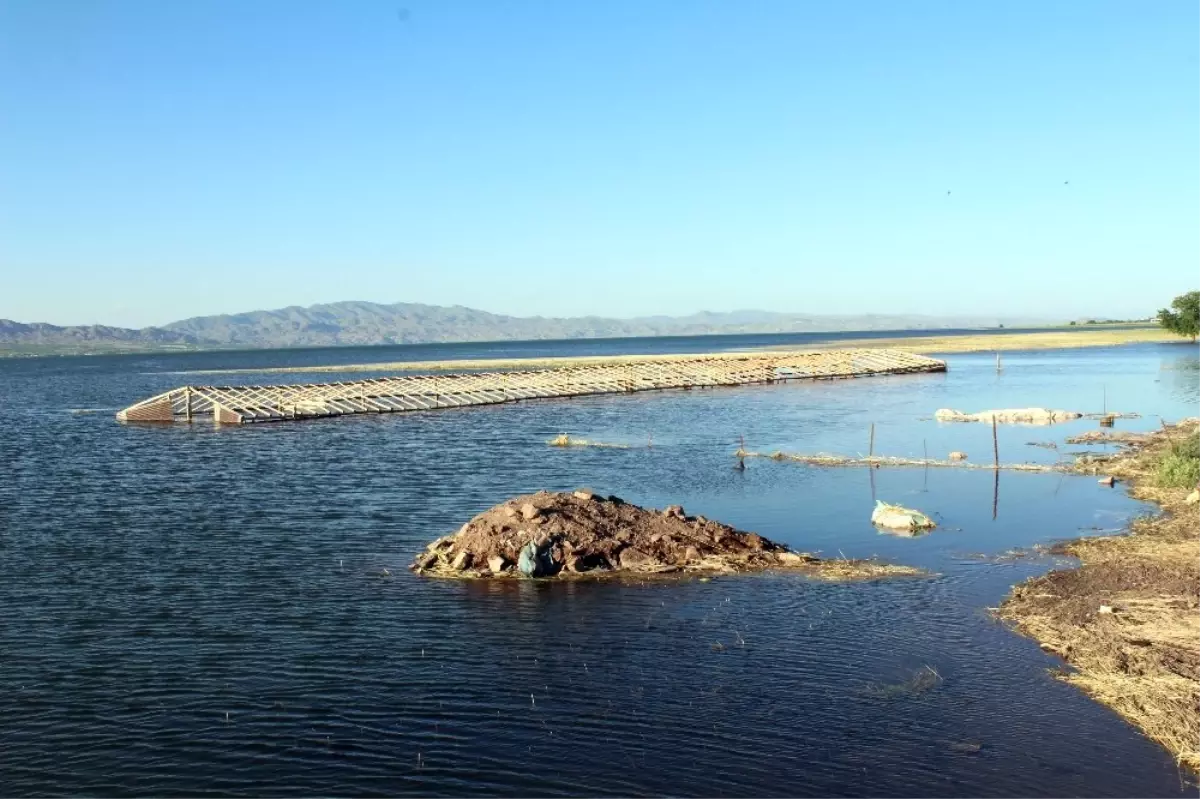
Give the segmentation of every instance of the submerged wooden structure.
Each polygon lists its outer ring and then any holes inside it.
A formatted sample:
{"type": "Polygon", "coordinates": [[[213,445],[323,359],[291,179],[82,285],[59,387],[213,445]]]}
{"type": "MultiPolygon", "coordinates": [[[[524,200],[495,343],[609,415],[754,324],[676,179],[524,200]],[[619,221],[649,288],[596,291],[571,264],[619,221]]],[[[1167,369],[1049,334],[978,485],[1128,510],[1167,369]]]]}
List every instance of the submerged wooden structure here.
{"type": "Polygon", "coordinates": [[[128,422],[168,422],[210,417],[219,423],[236,424],[339,416],[354,414],[404,412],[502,403],[515,401],[654,390],[746,385],[803,379],[831,379],[946,370],[945,362],[897,350],[846,349],[821,352],[738,353],[688,356],[651,356],[545,369],[398,376],[342,382],[286,385],[184,386],[147,399],[119,411],[117,419],[128,422]]]}

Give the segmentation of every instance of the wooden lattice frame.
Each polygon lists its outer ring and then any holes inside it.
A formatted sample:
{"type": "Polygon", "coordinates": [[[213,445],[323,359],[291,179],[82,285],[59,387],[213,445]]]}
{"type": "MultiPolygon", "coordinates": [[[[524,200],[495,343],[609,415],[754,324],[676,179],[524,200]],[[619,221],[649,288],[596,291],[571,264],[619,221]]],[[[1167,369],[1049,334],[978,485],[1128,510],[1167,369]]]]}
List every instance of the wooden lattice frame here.
{"type": "Polygon", "coordinates": [[[227,386],[184,386],[147,399],[118,412],[120,421],[171,421],[210,417],[221,423],[242,423],[325,417],[364,413],[386,413],[480,405],[539,398],[559,398],[597,394],[700,387],[742,385],[801,379],[828,379],[946,370],[945,362],[897,350],[846,349],[821,352],[756,353],[632,359],[534,370],[411,375],[317,384],[227,386]]]}

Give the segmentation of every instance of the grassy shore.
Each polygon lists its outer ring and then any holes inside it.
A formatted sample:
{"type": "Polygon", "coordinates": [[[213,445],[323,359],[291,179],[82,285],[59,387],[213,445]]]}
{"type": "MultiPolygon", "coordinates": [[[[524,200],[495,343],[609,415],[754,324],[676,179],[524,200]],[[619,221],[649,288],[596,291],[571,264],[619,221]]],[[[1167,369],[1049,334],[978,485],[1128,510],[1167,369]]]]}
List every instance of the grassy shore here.
{"type": "MultiPolygon", "coordinates": [[[[924,354],[1114,346],[1135,343],[1183,342],[1179,337],[1158,328],[1138,327],[1107,327],[1098,329],[1065,328],[1061,331],[1030,333],[988,333],[957,335],[859,339],[818,342],[789,348],[790,351],[812,351],[849,348],[898,349],[924,354]]],[[[702,355],[698,353],[682,354],[653,354],[639,355],[406,361],[249,369],[196,370],[195,374],[218,374],[248,372],[304,373],[309,372],[331,373],[346,372],[444,371],[553,368],[605,363],[625,363],[649,360],[685,360],[702,355]]],[[[753,349],[757,353],[784,351],[777,348],[753,349]]]]}
{"type": "Polygon", "coordinates": [[[1171,751],[1180,762],[1200,771],[1200,503],[1187,501],[1200,473],[1200,424],[1195,420],[1126,441],[1128,447],[1103,471],[1129,483],[1132,496],[1157,503],[1164,513],[1136,520],[1124,535],[1079,539],[1060,548],[1081,560],[1080,568],[1051,572],[1015,588],[999,610],[1000,616],[1074,667],[1061,677],[1106,704],[1171,751]]]}

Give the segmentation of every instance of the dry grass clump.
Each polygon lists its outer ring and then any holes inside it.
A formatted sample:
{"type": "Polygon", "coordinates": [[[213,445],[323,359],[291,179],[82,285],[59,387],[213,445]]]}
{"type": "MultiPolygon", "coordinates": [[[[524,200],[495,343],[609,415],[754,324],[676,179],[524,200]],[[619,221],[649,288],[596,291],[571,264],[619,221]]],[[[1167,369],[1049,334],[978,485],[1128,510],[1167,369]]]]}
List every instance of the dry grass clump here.
{"type": "Polygon", "coordinates": [[[1175,450],[1182,436],[1193,436],[1197,423],[1188,423],[1131,440],[1130,449],[1108,465],[1110,473],[1132,484],[1131,495],[1161,504],[1165,514],[1135,520],[1127,534],[1078,540],[1061,549],[1083,561],[1078,569],[1055,571],[1017,587],[1000,608],[1000,615],[1074,666],[1076,671],[1060,676],[1109,706],[1175,754],[1179,762],[1200,770],[1200,505],[1185,502],[1190,487],[1161,484],[1156,478],[1163,463],[1172,457],[1186,457],[1175,450]]]}
{"type": "Polygon", "coordinates": [[[816,561],[818,566],[809,570],[809,576],[817,579],[834,582],[863,581],[906,576],[927,576],[928,572],[915,567],[896,564],[890,564],[872,560],[858,560],[841,558],[816,561]]]}

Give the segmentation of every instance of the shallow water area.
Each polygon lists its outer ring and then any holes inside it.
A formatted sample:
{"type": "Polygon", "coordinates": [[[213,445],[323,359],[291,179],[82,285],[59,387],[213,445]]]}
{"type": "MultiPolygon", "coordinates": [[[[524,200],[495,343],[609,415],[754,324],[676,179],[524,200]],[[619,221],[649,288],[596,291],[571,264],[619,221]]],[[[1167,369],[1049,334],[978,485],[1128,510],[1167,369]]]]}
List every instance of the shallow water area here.
{"type": "MultiPolygon", "coordinates": [[[[632,395],[243,427],[118,425],[111,411],[175,385],[197,361],[305,364],[304,354],[133,356],[0,361],[0,455],[8,470],[0,486],[0,752],[2,793],[213,794],[798,795],[1193,795],[1164,750],[1048,672],[1060,663],[988,617],[1010,586],[1065,560],[1004,554],[1097,529],[1116,530],[1147,508],[1087,477],[947,469],[821,469],[757,458],[734,471],[740,437],[751,450],[865,455],[872,422],[877,454],[942,457],[953,448],[990,463],[991,427],[933,422],[934,410],[1038,406],[1142,413],[1116,427],[1135,431],[1195,413],[1200,392],[1192,347],[1148,346],[1004,354],[999,375],[992,355],[950,356],[947,374],[632,395]],[[827,557],[877,557],[927,568],[932,577],[829,585],[782,573],[664,582],[443,581],[418,578],[404,568],[426,543],[513,494],[583,486],[655,508],[673,504],[827,557]],[[937,519],[939,528],[918,538],[883,534],[868,522],[875,498],[919,508],[937,519]],[[629,449],[557,448],[545,442],[563,432],[629,449]],[[913,681],[929,665],[938,678],[913,681]]],[[[1000,460],[1051,463],[1069,449],[1065,437],[1098,425],[1088,420],[1045,428],[1001,426],[1000,460]],[[1057,441],[1057,451],[1027,445],[1057,441]]],[[[586,343],[540,343],[539,354],[579,355],[586,343]]]]}

